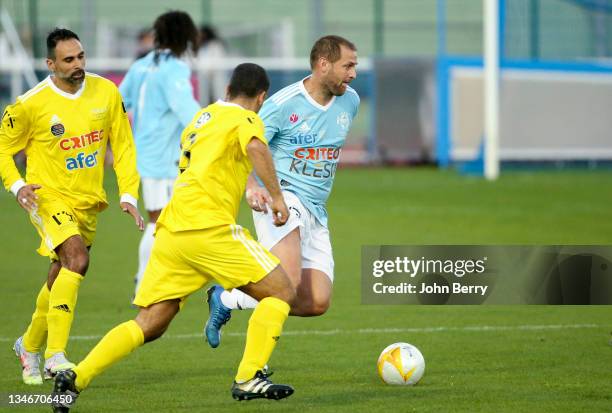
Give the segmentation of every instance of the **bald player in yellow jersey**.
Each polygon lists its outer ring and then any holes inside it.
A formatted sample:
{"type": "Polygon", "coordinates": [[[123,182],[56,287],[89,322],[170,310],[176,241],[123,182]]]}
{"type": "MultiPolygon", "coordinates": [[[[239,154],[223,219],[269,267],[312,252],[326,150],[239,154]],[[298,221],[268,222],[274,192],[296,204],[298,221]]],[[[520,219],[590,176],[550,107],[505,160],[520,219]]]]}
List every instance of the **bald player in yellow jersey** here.
{"type": "Polygon", "coordinates": [[[66,347],[74,314],[78,290],[89,263],[89,250],[94,238],[98,213],[107,207],[107,199],[103,188],[104,162],[107,145],[111,145],[115,160],[114,165],[121,195],[120,207],[133,216],[142,231],[143,221],[136,207],[139,181],[136,169],[136,156],[130,127],[118,89],[108,80],[84,71],[85,55],[77,35],[68,29],[54,29],[47,38],[47,65],[52,74],[5,109],[0,126],[0,173],[5,187],[16,195],[17,201],[28,213],[41,238],[39,254],[50,257],[51,263],[47,278],[37,297],[36,308],[26,332],[15,343],[14,348],[22,366],[22,379],[27,384],[43,384],[40,369],[40,353],[46,341],[44,376],[49,379],[58,371],[75,366],[66,359],[66,347]],[[24,149],[28,160],[25,181],[14,164],[13,155],[24,149]]]}
{"type": "MultiPolygon", "coordinates": [[[[263,103],[269,84],[265,70],[258,65],[246,63],[234,69],[228,88],[228,102],[220,101],[199,111],[182,133],[182,154],[179,164],[179,174],[171,199],[158,220],[152,253],[134,302],[141,308],[136,318],[113,328],[74,369],[60,372],[56,377],[53,395],[58,399],[74,399],[96,376],[140,346],[161,337],[186,298],[213,279],[226,288],[238,288],[260,300],[249,321],[245,350],[231,390],[235,400],[248,400],[256,398],[281,399],[293,394],[293,388],[287,385],[274,384],[269,380],[264,367],[269,360],[295,297],[295,290],[279,263],[278,259],[252,238],[248,231],[236,224],[238,209],[249,173],[254,169],[271,195],[271,204],[275,225],[283,225],[288,217],[287,207],[283,199],[265,137],[263,123],[256,113],[263,103]]],[[[55,412],[67,412],[71,403],[57,403],[55,412]]],[[[162,371],[150,373],[163,376],[162,371]]]]}

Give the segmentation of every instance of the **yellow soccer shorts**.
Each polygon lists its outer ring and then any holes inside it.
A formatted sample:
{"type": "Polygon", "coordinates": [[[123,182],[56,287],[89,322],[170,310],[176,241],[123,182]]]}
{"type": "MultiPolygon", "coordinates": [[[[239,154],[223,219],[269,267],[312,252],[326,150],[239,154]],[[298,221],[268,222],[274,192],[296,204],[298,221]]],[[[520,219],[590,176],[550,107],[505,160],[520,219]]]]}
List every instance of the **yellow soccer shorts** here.
{"type": "Polygon", "coordinates": [[[30,219],[41,238],[41,243],[37,251],[41,256],[47,256],[53,261],[59,261],[59,259],[54,249],[71,236],[79,235],[83,238],[85,245],[89,247],[92,243],[95,236],[97,220],[97,209],[82,210],[74,209],[64,200],[52,194],[41,191],[37,191],[38,198],[37,202],[38,208],[30,213],[30,219]]]}
{"type": "Polygon", "coordinates": [[[173,299],[181,299],[181,306],[188,296],[201,288],[209,281],[213,279],[226,289],[236,288],[251,283],[256,283],[278,266],[279,260],[254,239],[247,230],[238,225],[223,225],[206,229],[172,232],[162,226],[158,227],[150,258],[140,287],[134,300],[134,304],[141,307],[147,307],[155,303],[173,299]]]}

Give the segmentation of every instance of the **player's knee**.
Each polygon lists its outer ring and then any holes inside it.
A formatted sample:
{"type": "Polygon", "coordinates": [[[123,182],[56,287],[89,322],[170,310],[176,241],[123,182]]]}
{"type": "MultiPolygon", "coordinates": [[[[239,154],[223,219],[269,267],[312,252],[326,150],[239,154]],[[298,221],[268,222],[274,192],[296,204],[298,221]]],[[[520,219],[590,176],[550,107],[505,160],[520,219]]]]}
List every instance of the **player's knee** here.
{"type": "Polygon", "coordinates": [[[66,262],[62,263],[62,266],[73,272],[83,275],[86,273],[89,265],[89,255],[87,251],[81,251],[70,255],[67,257],[66,262]]]}
{"type": "Polygon", "coordinates": [[[309,302],[302,306],[303,307],[301,316],[314,317],[322,315],[326,313],[329,308],[330,301],[329,298],[325,298],[319,297],[321,298],[314,298],[309,302]]]}
{"type": "Polygon", "coordinates": [[[320,316],[326,313],[330,305],[330,301],[327,299],[314,299],[310,304],[307,309],[308,315],[311,316],[320,316]]]}

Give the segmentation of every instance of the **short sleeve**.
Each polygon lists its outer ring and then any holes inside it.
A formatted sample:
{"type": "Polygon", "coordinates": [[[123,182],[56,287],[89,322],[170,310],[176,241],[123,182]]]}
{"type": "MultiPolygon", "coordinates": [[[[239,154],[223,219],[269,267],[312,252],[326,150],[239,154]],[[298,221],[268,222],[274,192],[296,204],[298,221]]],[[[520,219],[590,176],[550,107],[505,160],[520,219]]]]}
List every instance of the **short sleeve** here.
{"type": "Polygon", "coordinates": [[[269,99],[264,102],[264,104],[259,112],[259,116],[260,116],[265,126],[265,137],[270,143],[274,139],[276,135],[280,132],[281,128],[280,120],[281,118],[281,107],[272,101],[272,99],[269,99]]]}
{"type": "Polygon", "coordinates": [[[250,141],[254,138],[261,140],[264,144],[268,145],[268,141],[264,135],[264,125],[261,119],[256,114],[252,113],[253,114],[244,115],[244,119],[241,122],[238,129],[239,141],[243,154],[247,155],[246,148],[250,141]]]}

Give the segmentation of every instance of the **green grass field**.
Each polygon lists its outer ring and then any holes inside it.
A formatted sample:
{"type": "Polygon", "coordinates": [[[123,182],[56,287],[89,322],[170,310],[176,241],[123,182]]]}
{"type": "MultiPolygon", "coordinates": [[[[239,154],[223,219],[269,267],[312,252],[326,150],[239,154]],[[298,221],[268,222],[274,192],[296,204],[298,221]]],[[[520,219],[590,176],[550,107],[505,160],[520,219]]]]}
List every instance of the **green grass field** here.
{"type": "MultiPolygon", "coordinates": [[[[203,291],[192,296],[163,339],[143,347],[96,379],[79,400],[74,412],[176,412],[183,411],[216,412],[268,411],[273,412],[607,412],[612,411],[612,306],[365,306],[360,304],[360,247],[369,244],[612,244],[611,171],[510,172],[493,184],[447,171],[416,169],[340,169],[329,205],[331,234],[336,262],[335,296],[330,311],[322,317],[308,319],[290,318],[271,361],[275,380],[295,385],[296,394],[281,402],[257,401],[238,403],[231,399],[229,390],[242,350],[249,312],[235,312],[218,349],[210,349],[200,335],[207,313],[203,291]],[[419,346],[428,364],[424,378],[416,387],[385,386],[377,376],[375,363],[380,351],[388,344],[403,340],[419,346]]],[[[137,262],[138,233],[129,218],[118,211],[113,181],[107,180],[112,206],[100,216],[98,234],[88,275],[81,288],[68,356],[75,361],[82,359],[105,331],[136,314],[129,304],[137,262]]],[[[37,292],[45,276],[47,261],[34,253],[38,237],[10,194],[0,194],[2,241],[2,321],[0,325],[0,363],[3,373],[0,377],[0,393],[50,393],[51,383],[33,389],[21,384],[18,363],[11,349],[14,339],[22,333],[29,320],[37,292]]],[[[243,207],[239,221],[250,227],[251,219],[243,207]]],[[[30,407],[21,411],[48,411],[41,407],[30,407]]]]}

